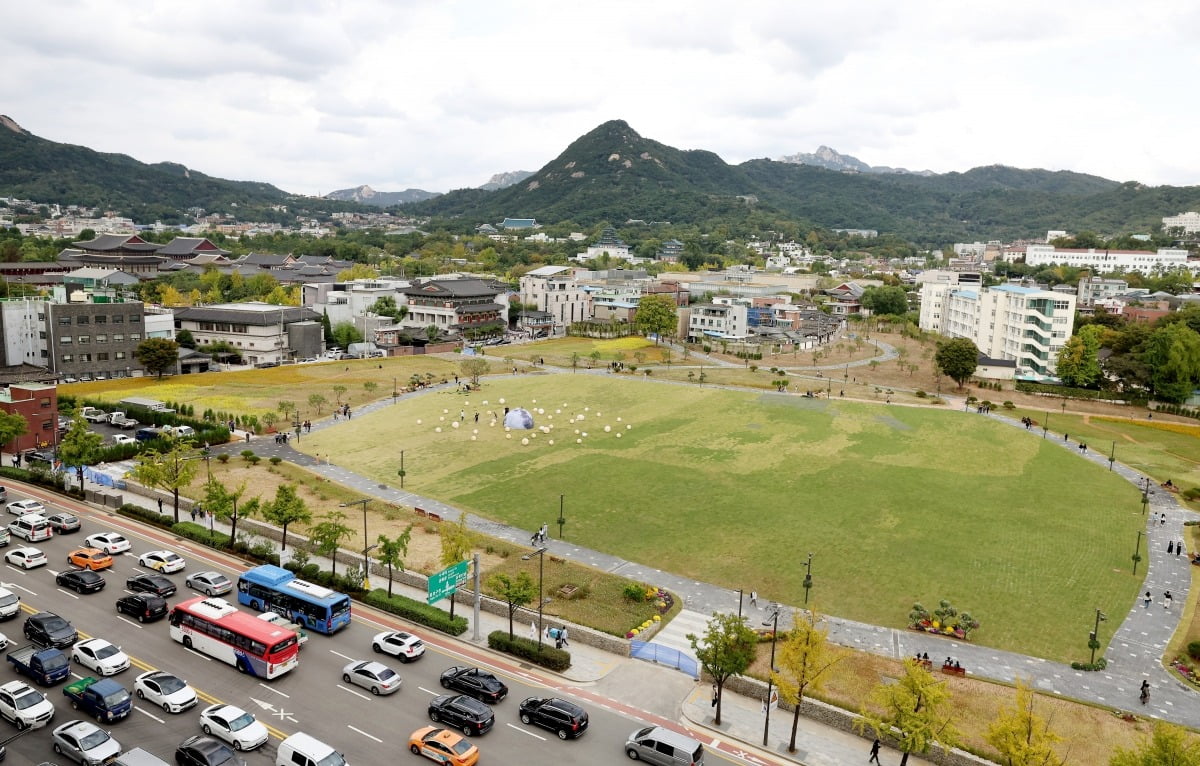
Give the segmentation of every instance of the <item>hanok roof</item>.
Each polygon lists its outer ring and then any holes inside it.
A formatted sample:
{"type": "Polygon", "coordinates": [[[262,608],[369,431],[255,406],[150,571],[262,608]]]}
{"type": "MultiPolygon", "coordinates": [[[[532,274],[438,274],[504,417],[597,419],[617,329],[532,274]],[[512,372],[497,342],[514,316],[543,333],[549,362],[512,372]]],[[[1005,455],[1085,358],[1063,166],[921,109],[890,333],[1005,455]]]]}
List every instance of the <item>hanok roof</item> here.
{"type": "Polygon", "coordinates": [[[401,291],[404,295],[424,297],[460,298],[495,296],[504,290],[489,284],[483,280],[477,279],[460,279],[458,280],[429,280],[417,283],[401,291]]]}
{"type": "Polygon", "coordinates": [[[177,237],[157,251],[159,255],[180,259],[185,259],[191,256],[200,254],[221,255],[229,255],[230,251],[223,250],[206,238],[193,238],[177,237]]]}
{"type": "Polygon", "coordinates": [[[195,254],[193,257],[186,259],[186,263],[202,266],[211,265],[226,265],[232,263],[222,252],[211,253],[207,252],[195,254]]]}
{"type": "Polygon", "coordinates": [[[536,219],[532,218],[507,218],[507,216],[501,224],[501,228],[510,229],[532,228],[536,226],[536,219]]]}
{"type": "Polygon", "coordinates": [[[235,263],[242,265],[249,265],[256,266],[260,268],[268,268],[286,265],[294,262],[296,260],[289,254],[277,254],[249,253],[239,258],[235,263]]]}
{"type": "Polygon", "coordinates": [[[93,253],[137,252],[142,253],[154,253],[164,246],[154,243],[150,243],[135,235],[103,234],[89,241],[71,243],[76,247],[82,250],[93,253]]]}

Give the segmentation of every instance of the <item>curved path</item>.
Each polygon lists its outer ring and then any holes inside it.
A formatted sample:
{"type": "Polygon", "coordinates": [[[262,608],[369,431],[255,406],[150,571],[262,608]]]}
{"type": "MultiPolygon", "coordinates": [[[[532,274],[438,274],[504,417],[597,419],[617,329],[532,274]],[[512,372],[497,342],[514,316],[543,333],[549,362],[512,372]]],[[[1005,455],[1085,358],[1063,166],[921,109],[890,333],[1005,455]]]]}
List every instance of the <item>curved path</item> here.
{"type": "MultiPolygon", "coordinates": [[[[1189,726],[1200,718],[1200,696],[1162,666],[1162,657],[1187,602],[1191,572],[1187,557],[1166,555],[1167,541],[1181,539],[1183,521],[1200,519],[1200,515],[1181,507],[1172,494],[1160,490],[1151,496],[1148,511],[1166,519],[1164,524],[1146,519],[1147,564],[1141,592],[1150,591],[1155,598],[1147,609],[1139,598],[1125,615],[1107,615],[1110,621],[1122,620],[1107,649],[1108,668],[1098,672],[1075,671],[1068,665],[978,645],[828,616],[831,638],[842,645],[898,659],[926,651],[934,661],[950,654],[971,674],[1007,682],[1025,679],[1040,690],[1109,707],[1133,710],[1189,726]],[[1154,692],[1147,708],[1137,704],[1139,687],[1148,678],[1154,692]],[[1175,597],[1175,604],[1167,609],[1161,595],[1168,589],[1175,597]]],[[[714,612],[738,612],[738,592],[679,576],[552,538],[546,543],[553,554],[629,578],[662,586],[682,596],[686,610],[707,616],[714,612]]],[[[440,501],[384,485],[341,466],[297,451],[290,445],[275,445],[261,438],[253,445],[260,456],[279,456],[369,496],[394,504],[420,507],[453,521],[461,511],[440,501]]],[[[521,545],[529,545],[531,532],[471,515],[470,528],[521,545]]],[[[1146,477],[1118,462],[1110,468],[1136,485],[1146,477]]],[[[392,406],[389,398],[354,409],[355,418],[392,406]]],[[[999,414],[980,415],[964,412],[963,417],[986,417],[1025,431],[1020,422],[999,414]]],[[[766,619],[766,606],[742,604],[752,621],[766,619]]],[[[1091,451],[1079,457],[1108,468],[1108,457],[1091,451]]],[[[1078,454],[1078,446],[1059,435],[1049,434],[1049,439],[1078,454]]],[[[402,400],[451,387],[446,385],[433,386],[398,397],[402,400]]],[[[313,423],[314,431],[337,427],[341,422],[327,418],[313,423]]],[[[246,444],[234,441],[216,449],[238,454],[246,444]]],[[[695,385],[683,382],[636,378],[657,385],[695,385]]],[[[542,368],[553,374],[570,373],[570,369],[542,368]]],[[[1029,438],[1044,438],[1039,431],[1029,431],[1029,438]]],[[[800,607],[783,605],[789,611],[800,607]]],[[[741,390],[733,386],[713,386],[741,390]]]]}

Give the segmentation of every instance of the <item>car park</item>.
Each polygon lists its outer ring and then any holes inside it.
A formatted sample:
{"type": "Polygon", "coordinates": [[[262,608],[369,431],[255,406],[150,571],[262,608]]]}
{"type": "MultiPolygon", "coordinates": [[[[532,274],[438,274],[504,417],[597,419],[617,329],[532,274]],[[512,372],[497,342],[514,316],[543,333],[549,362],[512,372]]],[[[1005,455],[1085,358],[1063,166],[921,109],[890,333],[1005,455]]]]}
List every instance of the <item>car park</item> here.
{"type": "Polygon", "coordinates": [[[85,544],[90,547],[98,548],[111,555],[124,552],[131,549],[131,544],[122,534],[112,532],[94,534],[85,538],[85,544]]]}
{"type": "Polygon", "coordinates": [[[177,766],[245,766],[245,761],[239,757],[225,744],[211,737],[200,735],[195,735],[183,741],[176,750],[175,759],[177,766]]]}
{"type": "Polygon", "coordinates": [[[167,602],[163,598],[149,594],[134,594],[119,598],[116,602],[116,609],[119,614],[125,614],[135,618],[140,622],[152,621],[167,616],[167,602]]]}
{"type": "Polygon", "coordinates": [[[57,574],[55,578],[56,585],[72,589],[81,594],[94,593],[103,589],[106,583],[103,577],[95,571],[89,570],[67,570],[57,574]]]}
{"type": "Polygon", "coordinates": [[[7,508],[9,513],[20,516],[30,513],[44,513],[46,509],[44,505],[40,502],[32,499],[25,499],[8,503],[7,508]]]}
{"type": "Polygon", "coordinates": [[[162,671],[150,671],[137,676],[134,683],[135,696],[159,706],[169,713],[178,713],[197,705],[197,695],[187,682],[170,673],[162,671]]]}
{"type": "Polygon", "coordinates": [[[26,618],[23,628],[23,632],[26,638],[42,646],[50,646],[61,649],[73,645],[78,639],[78,633],[71,623],[58,615],[50,612],[38,612],[26,618]]]}
{"type": "Polygon", "coordinates": [[[169,574],[183,570],[187,563],[179,554],[165,550],[154,550],[141,555],[138,559],[138,565],[152,569],[164,574],[169,574]]]}
{"type": "Polygon", "coordinates": [[[453,727],[461,731],[466,735],[480,735],[490,730],[494,726],[495,716],[490,707],[472,697],[461,695],[441,695],[432,699],[428,708],[428,715],[431,721],[453,727]]]}
{"type": "Polygon", "coordinates": [[[8,564],[19,567],[26,570],[45,565],[47,561],[45,554],[38,548],[30,546],[23,546],[12,549],[5,554],[5,560],[8,564]]]}
{"type": "Polygon", "coordinates": [[[412,753],[449,766],[473,766],[479,761],[479,749],[464,737],[452,731],[435,727],[425,727],[412,733],[409,740],[409,748],[412,753]]]}
{"type": "Polygon", "coordinates": [[[91,638],[77,642],[72,649],[71,656],[72,661],[89,669],[102,676],[114,675],[128,669],[130,665],[130,659],[119,647],[102,638],[91,638]]]}
{"type": "Polygon", "coordinates": [[[587,712],[573,702],[559,698],[529,697],[522,701],[519,708],[519,719],[526,725],[533,724],[554,732],[562,740],[576,738],[583,735],[588,728],[589,718],[587,712]]]}
{"type": "Polygon", "coordinates": [[[452,666],[441,673],[440,682],[443,688],[455,690],[473,697],[489,704],[494,704],[502,700],[508,694],[508,688],[491,673],[475,667],[452,666]]]}
{"type": "Polygon", "coordinates": [[[201,729],[204,733],[221,739],[230,744],[237,750],[252,750],[266,743],[269,735],[265,726],[257,721],[251,714],[236,706],[227,704],[214,704],[201,711],[200,718],[201,729]]]}
{"type": "Polygon", "coordinates": [[[23,515],[8,525],[8,531],[11,535],[22,538],[28,542],[36,542],[50,539],[53,535],[53,530],[44,516],[38,513],[32,513],[23,515]]]}
{"type": "Polygon", "coordinates": [[[14,724],[18,730],[40,727],[51,720],[55,712],[53,704],[39,691],[19,679],[0,684],[0,717],[14,724]]]}
{"type": "Polygon", "coordinates": [[[344,667],[342,677],[344,682],[354,684],[370,690],[373,695],[385,695],[393,693],[399,690],[402,684],[402,678],[396,672],[382,663],[374,661],[354,661],[344,667]]]}
{"type": "Polygon", "coordinates": [[[126,589],[135,592],[151,593],[160,597],[167,598],[175,594],[177,590],[176,586],[169,578],[159,574],[137,574],[126,579],[126,589]]]}
{"type": "Polygon", "coordinates": [[[233,588],[233,583],[224,575],[214,571],[206,571],[187,576],[185,580],[185,586],[201,592],[208,596],[222,595],[230,592],[233,588]]]}
{"type": "Polygon", "coordinates": [[[425,650],[422,640],[414,635],[401,631],[385,631],[375,635],[372,640],[372,647],[375,652],[387,654],[397,657],[402,663],[408,663],[422,656],[425,650]]]}
{"type": "Polygon", "coordinates": [[[7,588],[0,586],[0,620],[5,620],[13,618],[19,614],[21,607],[20,597],[7,588]]]}
{"type": "Polygon", "coordinates": [[[81,528],[80,520],[72,514],[63,512],[65,513],[56,513],[47,517],[47,521],[56,534],[64,534],[77,531],[81,528]]]}
{"type": "Polygon", "coordinates": [[[112,763],[121,752],[121,745],[107,732],[89,721],[71,720],[53,729],[52,738],[54,752],[86,766],[112,763]]]}
{"type": "Polygon", "coordinates": [[[94,571],[110,568],[113,562],[109,554],[97,548],[86,547],[72,550],[68,553],[67,562],[73,566],[94,571]]]}

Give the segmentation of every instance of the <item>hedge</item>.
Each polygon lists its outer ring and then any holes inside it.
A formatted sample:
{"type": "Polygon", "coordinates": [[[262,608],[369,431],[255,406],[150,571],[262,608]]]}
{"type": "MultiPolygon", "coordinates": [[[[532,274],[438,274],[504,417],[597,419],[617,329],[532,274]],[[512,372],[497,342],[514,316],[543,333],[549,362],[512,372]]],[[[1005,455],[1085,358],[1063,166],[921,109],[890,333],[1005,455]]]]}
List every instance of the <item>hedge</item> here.
{"type": "Polygon", "coordinates": [[[160,514],[156,511],[131,504],[125,503],[118,510],[119,513],[125,516],[131,517],[162,529],[170,529],[173,523],[171,517],[160,514]]]}
{"type": "Polygon", "coordinates": [[[564,671],[571,666],[570,652],[543,643],[540,648],[538,642],[527,638],[516,636],[510,637],[508,631],[498,630],[488,634],[488,646],[495,650],[507,653],[558,672],[564,671]]]}
{"type": "Polygon", "coordinates": [[[1122,392],[1088,389],[1048,384],[1042,384],[1023,381],[1017,381],[1014,386],[1015,390],[1026,393],[1045,394],[1064,398],[1123,401],[1133,405],[1145,405],[1148,401],[1147,397],[1131,392],[1122,392]]]}
{"type": "Polygon", "coordinates": [[[229,549],[230,536],[218,531],[208,529],[202,525],[192,522],[180,522],[171,525],[170,530],[175,534],[216,548],[229,549]]]}
{"type": "Polygon", "coordinates": [[[379,588],[364,594],[361,600],[365,603],[413,622],[456,636],[460,635],[468,629],[468,620],[461,616],[450,617],[446,611],[413,599],[398,595],[394,595],[389,598],[386,590],[379,588]]]}

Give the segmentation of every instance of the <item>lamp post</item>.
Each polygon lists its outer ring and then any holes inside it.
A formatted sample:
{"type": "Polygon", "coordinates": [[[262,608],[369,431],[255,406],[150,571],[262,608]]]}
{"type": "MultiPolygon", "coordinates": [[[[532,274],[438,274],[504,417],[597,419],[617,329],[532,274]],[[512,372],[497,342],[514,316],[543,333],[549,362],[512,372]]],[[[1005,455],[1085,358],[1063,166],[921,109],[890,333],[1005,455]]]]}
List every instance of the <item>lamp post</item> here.
{"type": "Polygon", "coordinates": [[[531,560],[535,555],[539,560],[539,575],[538,586],[539,590],[538,605],[538,651],[540,655],[542,647],[542,641],[544,633],[543,624],[543,616],[544,600],[543,596],[544,570],[544,555],[548,548],[543,546],[521,557],[523,561],[531,560]]]}
{"type": "Polygon", "coordinates": [[[1109,462],[1109,467],[1110,473],[1113,469],[1113,465],[1115,460],[1115,441],[1112,441],[1112,445],[1110,453],[1109,462]]]}
{"type": "Polygon", "coordinates": [[[566,521],[563,514],[564,506],[564,494],[560,494],[560,500],[559,513],[557,522],[559,529],[559,540],[563,539],[563,527],[566,521]]]}
{"type": "Polygon", "coordinates": [[[812,586],[811,567],[812,558],[814,554],[809,551],[806,566],[806,574],[803,582],[803,586],[805,595],[804,602],[806,607],[809,599],[809,593],[812,586]]]}
{"type": "Polygon", "coordinates": [[[211,450],[206,442],[202,452],[202,456],[206,464],[207,479],[211,482],[212,478],[210,460],[211,462],[211,450]]]}
{"type": "Polygon", "coordinates": [[[767,693],[764,705],[765,709],[765,717],[763,739],[763,747],[767,746],[769,734],[769,726],[773,680],[770,674],[774,671],[774,661],[778,629],[779,604],[772,604],[773,609],[770,620],[765,620],[762,625],[772,625],[772,643],[769,668],[767,693]]]}
{"type": "Polygon", "coordinates": [[[396,404],[398,396],[397,378],[393,376],[393,394],[392,392],[393,400],[393,404],[396,404]]]}
{"type": "Polygon", "coordinates": [[[740,588],[736,590],[738,597],[738,617],[740,620],[742,616],[743,602],[743,597],[744,593],[743,589],[740,588]]]}
{"type": "Polygon", "coordinates": [[[1090,664],[1095,664],[1095,651],[1099,648],[1100,644],[1098,640],[1098,626],[1101,621],[1106,621],[1107,617],[1100,609],[1096,609],[1096,616],[1094,628],[1090,635],[1089,642],[1089,647],[1091,651],[1091,657],[1090,664]]]}
{"type": "Polygon", "coordinates": [[[1047,435],[1048,426],[1049,418],[1049,413],[1050,412],[1046,411],[1045,416],[1043,427],[1043,438],[1046,439],[1047,435]]]}
{"type": "Polygon", "coordinates": [[[400,479],[400,488],[404,490],[404,481],[406,474],[404,466],[404,450],[400,450],[400,468],[398,472],[398,475],[400,479]]]}
{"type": "Polygon", "coordinates": [[[1141,559],[1140,552],[1140,541],[1144,533],[1140,529],[1137,533],[1137,540],[1135,546],[1135,552],[1131,557],[1133,564],[1132,574],[1136,577],[1138,563],[1141,559]]]}
{"type": "Polygon", "coordinates": [[[1139,482],[1142,493],[1142,512],[1144,517],[1148,508],[1150,496],[1156,493],[1150,489],[1151,485],[1151,480],[1149,477],[1145,477],[1139,482]]]}
{"type": "Polygon", "coordinates": [[[300,418],[300,412],[297,408],[295,412],[295,420],[292,425],[294,430],[296,441],[299,442],[302,431],[302,424],[300,418]]]}
{"type": "Polygon", "coordinates": [[[367,515],[367,505],[370,498],[363,498],[363,499],[351,501],[339,504],[340,507],[346,507],[358,504],[361,504],[363,513],[363,540],[364,548],[363,583],[364,589],[369,590],[368,581],[369,564],[368,553],[374,546],[368,546],[367,515]]]}

